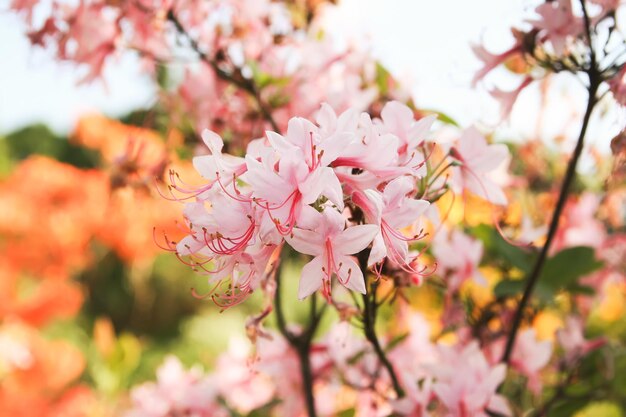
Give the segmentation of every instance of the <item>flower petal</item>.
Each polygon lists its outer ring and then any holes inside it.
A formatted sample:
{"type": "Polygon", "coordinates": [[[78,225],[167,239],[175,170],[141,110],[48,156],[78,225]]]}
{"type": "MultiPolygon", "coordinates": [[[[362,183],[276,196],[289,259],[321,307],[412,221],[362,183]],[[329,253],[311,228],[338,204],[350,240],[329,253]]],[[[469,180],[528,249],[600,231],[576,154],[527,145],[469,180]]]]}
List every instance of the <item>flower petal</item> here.
{"type": "Polygon", "coordinates": [[[304,266],[302,270],[299,286],[298,297],[301,300],[318,290],[322,285],[324,275],[322,268],[324,265],[324,261],[323,256],[317,256],[304,266]]]}
{"type": "Polygon", "coordinates": [[[318,233],[308,230],[294,228],[291,234],[285,237],[286,240],[292,248],[301,253],[307,255],[318,256],[322,254],[324,249],[324,244],[323,237],[318,233]]]}
{"type": "Polygon", "coordinates": [[[359,252],[369,245],[372,241],[374,237],[380,230],[377,225],[359,225],[347,228],[334,238],[332,242],[333,250],[337,253],[343,255],[351,255],[359,252]]]}
{"type": "Polygon", "coordinates": [[[338,256],[334,259],[338,267],[338,272],[340,282],[346,287],[357,292],[364,294],[366,293],[365,283],[363,273],[353,257],[345,256],[338,256]]]}

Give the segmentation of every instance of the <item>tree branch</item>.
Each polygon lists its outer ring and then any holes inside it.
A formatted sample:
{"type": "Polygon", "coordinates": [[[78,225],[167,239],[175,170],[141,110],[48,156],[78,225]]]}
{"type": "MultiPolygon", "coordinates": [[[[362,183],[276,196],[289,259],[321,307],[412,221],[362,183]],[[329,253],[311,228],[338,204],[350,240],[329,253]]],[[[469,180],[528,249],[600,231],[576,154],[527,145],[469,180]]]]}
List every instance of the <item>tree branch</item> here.
{"type": "Polygon", "coordinates": [[[317,306],[317,298],[314,293],[310,299],[311,318],[307,327],[300,334],[295,334],[287,328],[287,324],[282,307],[281,294],[281,260],[279,259],[279,263],[275,271],[275,278],[276,286],[274,296],[274,309],[276,313],[278,329],[288,342],[291,347],[295,350],[299,360],[302,383],[302,388],[308,417],[317,417],[313,392],[314,377],[311,366],[310,353],[312,341],[327,306],[325,303],[318,311],[317,306]]]}
{"type": "Polygon", "coordinates": [[[269,123],[274,131],[279,133],[280,129],[273,117],[270,109],[266,103],[264,103],[260,95],[260,91],[253,81],[242,76],[241,73],[233,74],[229,73],[221,68],[215,60],[210,57],[201,49],[196,40],[190,36],[176,16],[171,8],[167,13],[167,18],[175,27],[178,32],[186,37],[191,47],[200,58],[203,61],[211,67],[219,78],[236,86],[249,94],[255,101],[263,118],[269,123]]]}
{"type": "MultiPolygon", "coordinates": [[[[602,80],[595,62],[595,56],[592,52],[591,57],[592,66],[587,71],[589,79],[588,91],[589,95],[581,129],[575,149],[569,162],[554,212],[550,224],[547,236],[546,241],[528,278],[522,297],[516,310],[512,326],[507,341],[502,361],[508,363],[510,359],[517,334],[524,315],[524,311],[531,297],[545,263],[549,251],[558,228],[561,215],[565,206],[570,189],[576,174],[576,168],[584,146],[584,140],[590,118],[597,101],[597,91],[602,80]]],[[[590,33],[588,29],[589,43],[592,51],[590,33]]]]}

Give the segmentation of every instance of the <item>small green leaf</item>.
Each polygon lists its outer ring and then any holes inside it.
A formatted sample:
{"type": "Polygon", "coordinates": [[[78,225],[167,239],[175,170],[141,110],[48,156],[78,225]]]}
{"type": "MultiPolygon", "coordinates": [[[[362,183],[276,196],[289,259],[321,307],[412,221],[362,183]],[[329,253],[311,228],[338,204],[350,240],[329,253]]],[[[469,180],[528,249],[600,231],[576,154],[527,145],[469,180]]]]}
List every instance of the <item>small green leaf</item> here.
{"type": "Polygon", "coordinates": [[[356,412],[355,409],[352,408],[341,411],[337,416],[340,417],[352,417],[354,416],[356,412]]]}
{"type": "Polygon", "coordinates": [[[437,115],[437,120],[438,120],[446,124],[458,127],[460,127],[459,123],[453,118],[447,114],[443,112],[435,110],[429,109],[420,109],[423,113],[433,114],[437,115]]]}
{"type": "Polygon", "coordinates": [[[503,280],[498,283],[494,289],[494,292],[497,298],[514,296],[522,293],[525,286],[525,280],[503,280]]]}
{"type": "Polygon", "coordinates": [[[386,351],[388,352],[392,350],[398,345],[404,341],[409,335],[409,333],[404,333],[395,337],[389,342],[385,348],[386,351]]]}
{"type": "Polygon", "coordinates": [[[539,278],[541,285],[554,290],[576,286],[581,286],[577,283],[578,279],[600,268],[603,264],[595,258],[595,252],[593,248],[580,246],[566,249],[558,253],[547,261],[539,278]]]}

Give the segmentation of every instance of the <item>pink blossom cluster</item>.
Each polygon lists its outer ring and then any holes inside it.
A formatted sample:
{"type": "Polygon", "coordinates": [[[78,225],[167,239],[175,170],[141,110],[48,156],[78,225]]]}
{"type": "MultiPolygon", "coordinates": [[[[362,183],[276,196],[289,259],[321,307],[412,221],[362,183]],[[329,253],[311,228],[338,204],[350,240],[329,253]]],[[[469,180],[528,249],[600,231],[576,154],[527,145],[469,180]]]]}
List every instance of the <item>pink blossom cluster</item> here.
{"type": "MultiPolygon", "coordinates": [[[[448,188],[447,182],[434,180],[452,166],[455,171],[450,174],[461,192],[467,190],[501,205],[507,200],[499,187],[488,178],[488,174],[507,158],[508,152],[505,145],[489,145],[474,128],[466,131],[439,162],[443,171],[429,170],[430,156],[435,145],[428,143],[434,116],[415,120],[412,110],[399,102],[390,102],[383,109],[379,120],[351,109],[338,115],[325,103],[317,113],[316,124],[302,118],[291,118],[285,136],[268,130],[266,137],[249,142],[245,158],[222,153],[223,141],[215,132],[205,131],[202,137],[211,154],[194,157],[194,167],[208,182],[199,188],[187,187],[172,173],[170,190],[175,197],[195,200],[186,203],[184,213],[190,234],[170,248],[197,270],[204,272],[222,293],[217,299],[225,305],[236,304],[262,285],[267,271],[285,242],[295,251],[313,257],[302,269],[298,297],[302,299],[319,290],[330,301],[333,275],[339,283],[350,290],[366,293],[365,272],[369,267],[380,275],[382,268],[404,277],[406,282],[419,283],[424,270],[417,262],[419,252],[413,252],[412,244],[424,238],[423,217],[438,217],[429,200],[439,198],[448,188]]],[[[475,266],[480,258],[469,254],[475,266]]]]}
{"type": "Polygon", "coordinates": [[[476,55],[482,62],[482,66],[473,79],[474,86],[494,69],[503,66],[519,75],[520,81],[517,87],[511,91],[505,91],[496,86],[490,89],[491,95],[500,102],[502,118],[506,118],[510,113],[520,93],[535,80],[543,78],[550,74],[565,72],[576,74],[594,72],[593,82],[606,82],[616,102],[624,106],[626,103],[623,50],[624,46],[621,24],[617,17],[622,11],[625,3],[620,0],[593,0],[589,1],[567,0],[545,1],[536,6],[533,13],[529,16],[517,27],[512,29],[513,45],[502,53],[492,53],[482,45],[473,46],[476,55]]]}
{"type": "MultiPolygon", "coordinates": [[[[407,337],[391,348],[389,356],[407,392],[403,398],[393,398],[389,377],[381,368],[369,344],[355,333],[354,328],[346,322],[337,323],[321,338],[312,345],[310,356],[315,377],[314,392],[319,416],[330,416],[347,409],[355,409],[355,416],[371,416],[396,415],[416,417],[435,416],[486,416],[493,412],[507,417],[512,414],[508,401],[497,390],[506,378],[507,367],[496,359],[493,351],[489,346],[481,348],[476,340],[460,340],[453,344],[432,341],[431,326],[421,314],[405,310],[402,315],[407,327],[407,337]]],[[[228,350],[220,355],[213,372],[204,374],[197,367],[185,372],[175,357],[169,357],[157,372],[157,380],[134,388],[131,395],[132,407],[127,413],[127,417],[163,417],[176,412],[199,416],[220,414],[232,410],[245,415],[257,409],[271,407],[273,415],[305,416],[298,359],[295,352],[278,334],[269,333],[258,340],[253,352],[248,342],[242,339],[232,339],[228,350]]],[[[510,371],[528,378],[535,393],[541,382],[540,376],[549,366],[553,351],[551,342],[538,340],[533,329],[526,329],[516,345],[510,371]]],[[[559,339],[570,352],[596,348],[597,342],[584,340],[579,326],[572,322],[559,335],[559,339]]],[[[462,338],[462,328],[457,334],[462,338]]]]}
{"type": "Polygon", "coordinates": [[[84,82],[100,79],[107,64],[114,62],[128,51],[138,54],[146,70],[158,79],[161,69],[175,63],[174,73],[183,65],[183,78],[172,77],[163,93],[171,111],[192,122],[199,133],[205,128],[227,132],[229,139],[260,132],[266,127],[266,110],[271,109],[274,122],[282,129],[293,115],[311,116],[321,102],[327,102],[337,109],[346,109],[353,106],[363,110],[377,97],[376,64],[364,50],[358,50],[353,46],[339,47],[325,34],[317,16],[322,7],[300,10],[285,3],[266,0],[146,0],[117,2],[94,0],[40,2],[31,0],[12,0],[11,8],[23,16],[32,44],[48,48],[61,60],[74,62],[85,71],[84,82]],[[301,16],[311,12],[311,22],[301,23],[301,16]]]}

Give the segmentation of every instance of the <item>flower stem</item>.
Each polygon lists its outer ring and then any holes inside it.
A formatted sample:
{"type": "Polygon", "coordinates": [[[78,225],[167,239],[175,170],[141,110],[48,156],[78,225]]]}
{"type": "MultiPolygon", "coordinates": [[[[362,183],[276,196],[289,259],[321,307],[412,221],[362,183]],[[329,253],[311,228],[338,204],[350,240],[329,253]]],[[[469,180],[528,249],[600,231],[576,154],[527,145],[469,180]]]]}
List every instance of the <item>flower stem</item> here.
{"type": "Polygon", "coordinates": [[[364,306],[363,317],[363,321],[365,336],[373,347],[376,354],[381,363],[387,371],[391,380],[393,388],[396,394],[397,398],[401,398],[405,396],[405,392],[401,386],[392,364],[387,357],[385,352],[381,346],[375,330],[375,325],[377,314],[376,294],[377,284],[373,283],[371,287],[371,297],[367,294],[363,295],[364,306]]]}
{"type": "Polygon", "coordinates": [[[589,81],[588,91],[589,95],[581,129],[579,135],[575,149],[569,161],[558,199],[550,224],[546,240],[540,252],[537,260],[527,280],[523,295],[517,307],[502,359],[503,362],[508,363],[510,359],[514,345],[516,337],[524,315],[524,311],[531,297],[540,276],[558,228],[561,215],[565,206],[570,189],[576,174],[576,168],[584,146],[584,140],[590,118],[597,101],[597,93],[601,80],[600,74],[595,66],[595,59],[588,71],[589,81]]]}
{"type": "MultiPolygon", "coordinates": [[[[403,398],[405,394],[394,369],[393,365],[388,358],[378,339],[375,328],[378,309],[379,304],[376,299],[378,283],[374,282],[370,285],[370,289],[367,294],[363,294],[363,306],[362,317],[365,336],[372,346],[379,360],[389,375],[397,398],[403,398]]],[[[364,275],[367,276],[367,261],[369,254],[369,250],[365,250],[358,254],[359,264],[364,275]]]]}
{"type": "Polygon", "coordinates": [[[314,378],[311,366],[310,353],[312,341],[326,308],[326,304],[317,310],[317,298],[314,293],[310,298],[310,305],[311,311],[309,324],[301,333],[296,334],[288,329],[282,306],[281,297],[281,267],[280,259],[275,271],[275,279],[276,285],[274,297],[274,308],[276,313],[278,329],[295,351],[299,360],[302,383],[303,394],[308,417],[317,417],[313,392],[314,378]]]}
{"type": "Polygon", "coordinates": [[[211,67],[219,78],[236,86],[249,94],[255,101],[263,118],[269,123],[275,132],[280,133],[278,125],[273,117],[270,109],[266,103],[262,100],[259,89],[253,80],[243,77],[240,72],[232,74],[222,69],[215,60],[212,59],[201,49],[196,40],[191,37],[175,14],[171,8],[167,13],[167,18],[174,26],[178,32],[186,37],[190,46],[199,57],[203,61],[211,67]]]}

